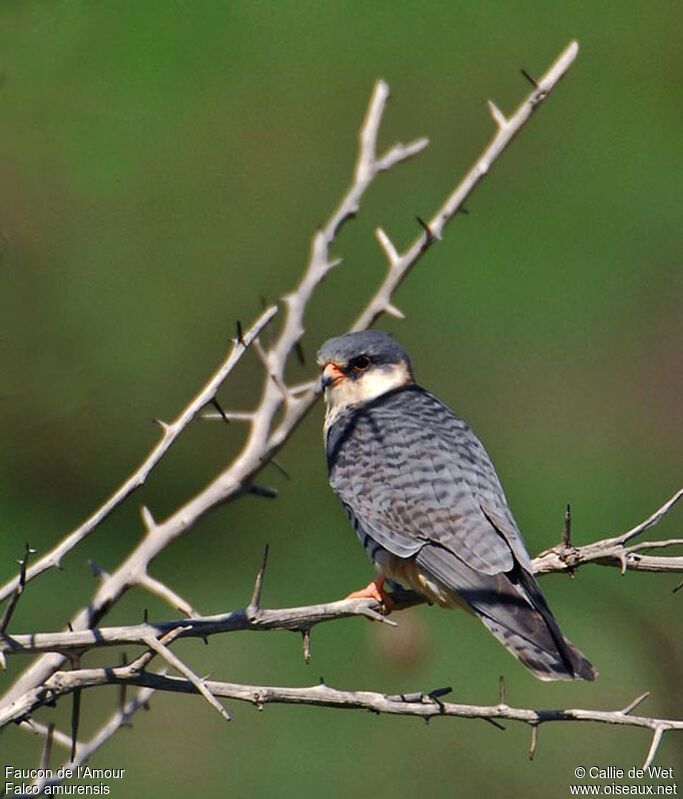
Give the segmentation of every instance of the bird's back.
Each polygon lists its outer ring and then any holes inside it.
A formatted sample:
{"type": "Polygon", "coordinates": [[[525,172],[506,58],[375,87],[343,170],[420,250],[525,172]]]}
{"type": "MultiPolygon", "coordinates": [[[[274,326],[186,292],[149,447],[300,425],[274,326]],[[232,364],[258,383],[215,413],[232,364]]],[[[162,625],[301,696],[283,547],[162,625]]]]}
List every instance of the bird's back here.
{"type": "Polygon", "coordinates": [[[454,603],[464,601],[507,648],[543,679],[593,678],[593,669],[580,652],[563,637],[532,574],[530,559],[488,454],[467,424],[429,392],[413,384],[383,394],[375,400],[347,409],[327,431],[326,444],[330,481],[373,559],[379,551],[409,562],[430,585],[435,584],[453,595],[454,603]]]}

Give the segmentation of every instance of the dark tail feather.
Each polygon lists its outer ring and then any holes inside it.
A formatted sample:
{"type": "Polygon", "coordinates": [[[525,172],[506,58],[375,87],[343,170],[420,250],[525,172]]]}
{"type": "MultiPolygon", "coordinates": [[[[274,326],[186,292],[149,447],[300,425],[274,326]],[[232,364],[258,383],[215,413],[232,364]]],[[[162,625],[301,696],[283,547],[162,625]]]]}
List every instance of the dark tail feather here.
{"type": "Polygon", "coordinates": [[[545,681],[582,679],[592,681],[598,675],[594,668],[577,647],[563,637],[562,654],[557,647],[554,652],[528,637],[517,634],[501,623],[483,614],[478,614],[481,620],[494,636],[538,678],[545,681]]]}
{"type": "Polygon", "coordinates": [[[524,569],[518,568],[518,579],[532,605],[541,615],[546,623],[568,673],[574,674],[569,679],[582,679],[590,681],[596,680],[597,672],[594,667],[576,646],[564,637],[534,577],[524,569]]]}
{"type": "Polygon", "coordinates": [[[427,545],[416,556],[417,565],[431,578],[438,580],[443,586],[463,599],[495,637],[516,657],[541,680],[595,679],[596,671],[580,651],[563,636],[534,578],[517,565],[511,572],[488,575],[474,570],[450,552],[440,547],[427,545]]]}

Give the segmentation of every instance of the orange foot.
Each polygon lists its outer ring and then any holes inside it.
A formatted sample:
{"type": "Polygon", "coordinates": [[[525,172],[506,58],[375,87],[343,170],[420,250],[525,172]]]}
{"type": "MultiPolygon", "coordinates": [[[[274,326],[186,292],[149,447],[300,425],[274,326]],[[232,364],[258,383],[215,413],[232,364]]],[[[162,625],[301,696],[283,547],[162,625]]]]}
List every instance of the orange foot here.
{"type": "Polygon", "coordinates": [[[386,613],[391,612],[395,604],[390,595],[384,591],[385,576],[380,576],[371,582],[363,589],[351,593],[344,598],[346,599],[367,598],[374,599],[383,605],[386,613]]]}

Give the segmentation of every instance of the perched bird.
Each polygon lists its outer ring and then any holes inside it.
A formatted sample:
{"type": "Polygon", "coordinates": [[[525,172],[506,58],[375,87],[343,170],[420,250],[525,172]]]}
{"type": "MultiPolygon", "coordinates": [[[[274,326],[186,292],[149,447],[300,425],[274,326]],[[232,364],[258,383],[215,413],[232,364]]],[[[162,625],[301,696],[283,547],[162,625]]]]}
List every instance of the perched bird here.
{"type": "Polygon", "coordinates": [[[347,512],[359,538],[381,575],[355,596],[373,597],[391,608],[391,597],[384,590],[384,582],[413,590],[444,608],[463,606],[471,611],[513,655],[542,680],[595,679],[595,669],[579,650],[563,636],[533,575],[530,558],[488,454],[465,422],[414,380],[411,362],[400,344],[384,331],[373,330],[334,337],[323,344],[317,355],[327,407],[324,430],[330,484],[347,512]]]}

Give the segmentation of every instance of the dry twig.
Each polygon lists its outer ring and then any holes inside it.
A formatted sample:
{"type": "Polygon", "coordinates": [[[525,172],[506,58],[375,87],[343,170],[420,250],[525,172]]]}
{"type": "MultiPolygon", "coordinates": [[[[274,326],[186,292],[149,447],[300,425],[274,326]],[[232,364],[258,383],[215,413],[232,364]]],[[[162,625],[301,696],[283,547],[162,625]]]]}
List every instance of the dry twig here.
{"type": "Polygon", "coordinates": [[[616,537],[602,539],[580,547],[573,546],[566,538],[558,545],[541,553],[533,562],[535,573],[542,574],[567,571],[572,572],[579,567],[589,563],[610,566],[618,566],[624,574],[628,570],[650,572],[683,572],[683,556],[655,556],[642,553],[647,550],[683,546],[683,539],[679,538],[633,544],[628,543],[659,522],[675,505],[683,496],[683,488],[681,488],[648,518],[628,531],[616,537]]]}
{"type": "MultiPolygon", "coordinates": [[[[149,701],[154,692],[152,688],[141,688],[133,698],[117,709],[88,741],[79,742],[75,757],[61,763],[64,768],[68,767],[73,769],[88,762],[97,751],[115,734],[122,728],[132,726],[131,719],[141,708],[149,709],[149,701]]],[[[72,744],[70,737],[54,729],[54,725],[43,725],[32,719],[19,724],[23,729],[56,743],[70,751],[72,744]]],[[[54,779],[38,778],[31,783],[31,792],[14,796],[34,796],[40,794],[49,785],[59,784],[62,780],[54,779]]],[[[46,768],[48,764],[41,761],[41,767],[46,768]]],[[[45,744],[43,752],[48,748],[45,744]]]]}
{"type": "MultiPolygon", "coordinates": [[[[610,711],[582,709],[558,709],[538,710],[513,707],[503,703],[486,706],[442,702],[440,698],[446,691],[389,696],[372,691],[346,691],[333,688],[323,682],[309,687],[280,687],[247,685],[208,680],[202,683],[213,696],[248,702],[261,709],[268,704],[292,704],[362,710],[393,715],[414,716],[427,720],[438,717],[515,721],[529,725],[532,730],[531,756],[534,752],[539,728],[542,724],[554,722],[586,722],[643,728],[652,731],[653,737],[644,767],[651,763],[664,733],[670,731],[683,731],[683,720],[634,716],[630,711],[646,697],[640,697],[622,709],[610,711]]],[[[180,693],[198,693],[198,687],[188,679],[166,676],[136,669],[131,665],[110,669],[98,668],[56,673],[49,678],[44,687],[30,692],[11,708],[0,712],[0,725],[13,721],[20,721],[42,704],[41,691],[48,691],[53,699],[75,691],[103,685],[126,683],[156,690],[180,693]]]]}
{"type": "MultiPolygon", "coordinates": [[[[173,422],[167,423],[155,419],[162,432],[161,439],[132,474],[117,488],[115,492],[78,527],[69,533],[55,546],[25,571],[23,581],[27,583],[51,568],[60,568],[64,557],[97,528],[107,516],[137,489],[143,485],[151,472],[190,423],[205,406],[214,401],[218,390],[237,364],[246,350],[277,312],[277,308],[272,306],[264,310],[243,338],[233,343],[228,355],[211,377],[173,422]]],[[[0,588],[0,602],[12,595],[23,582],[20,574],[0,588]]]]}

